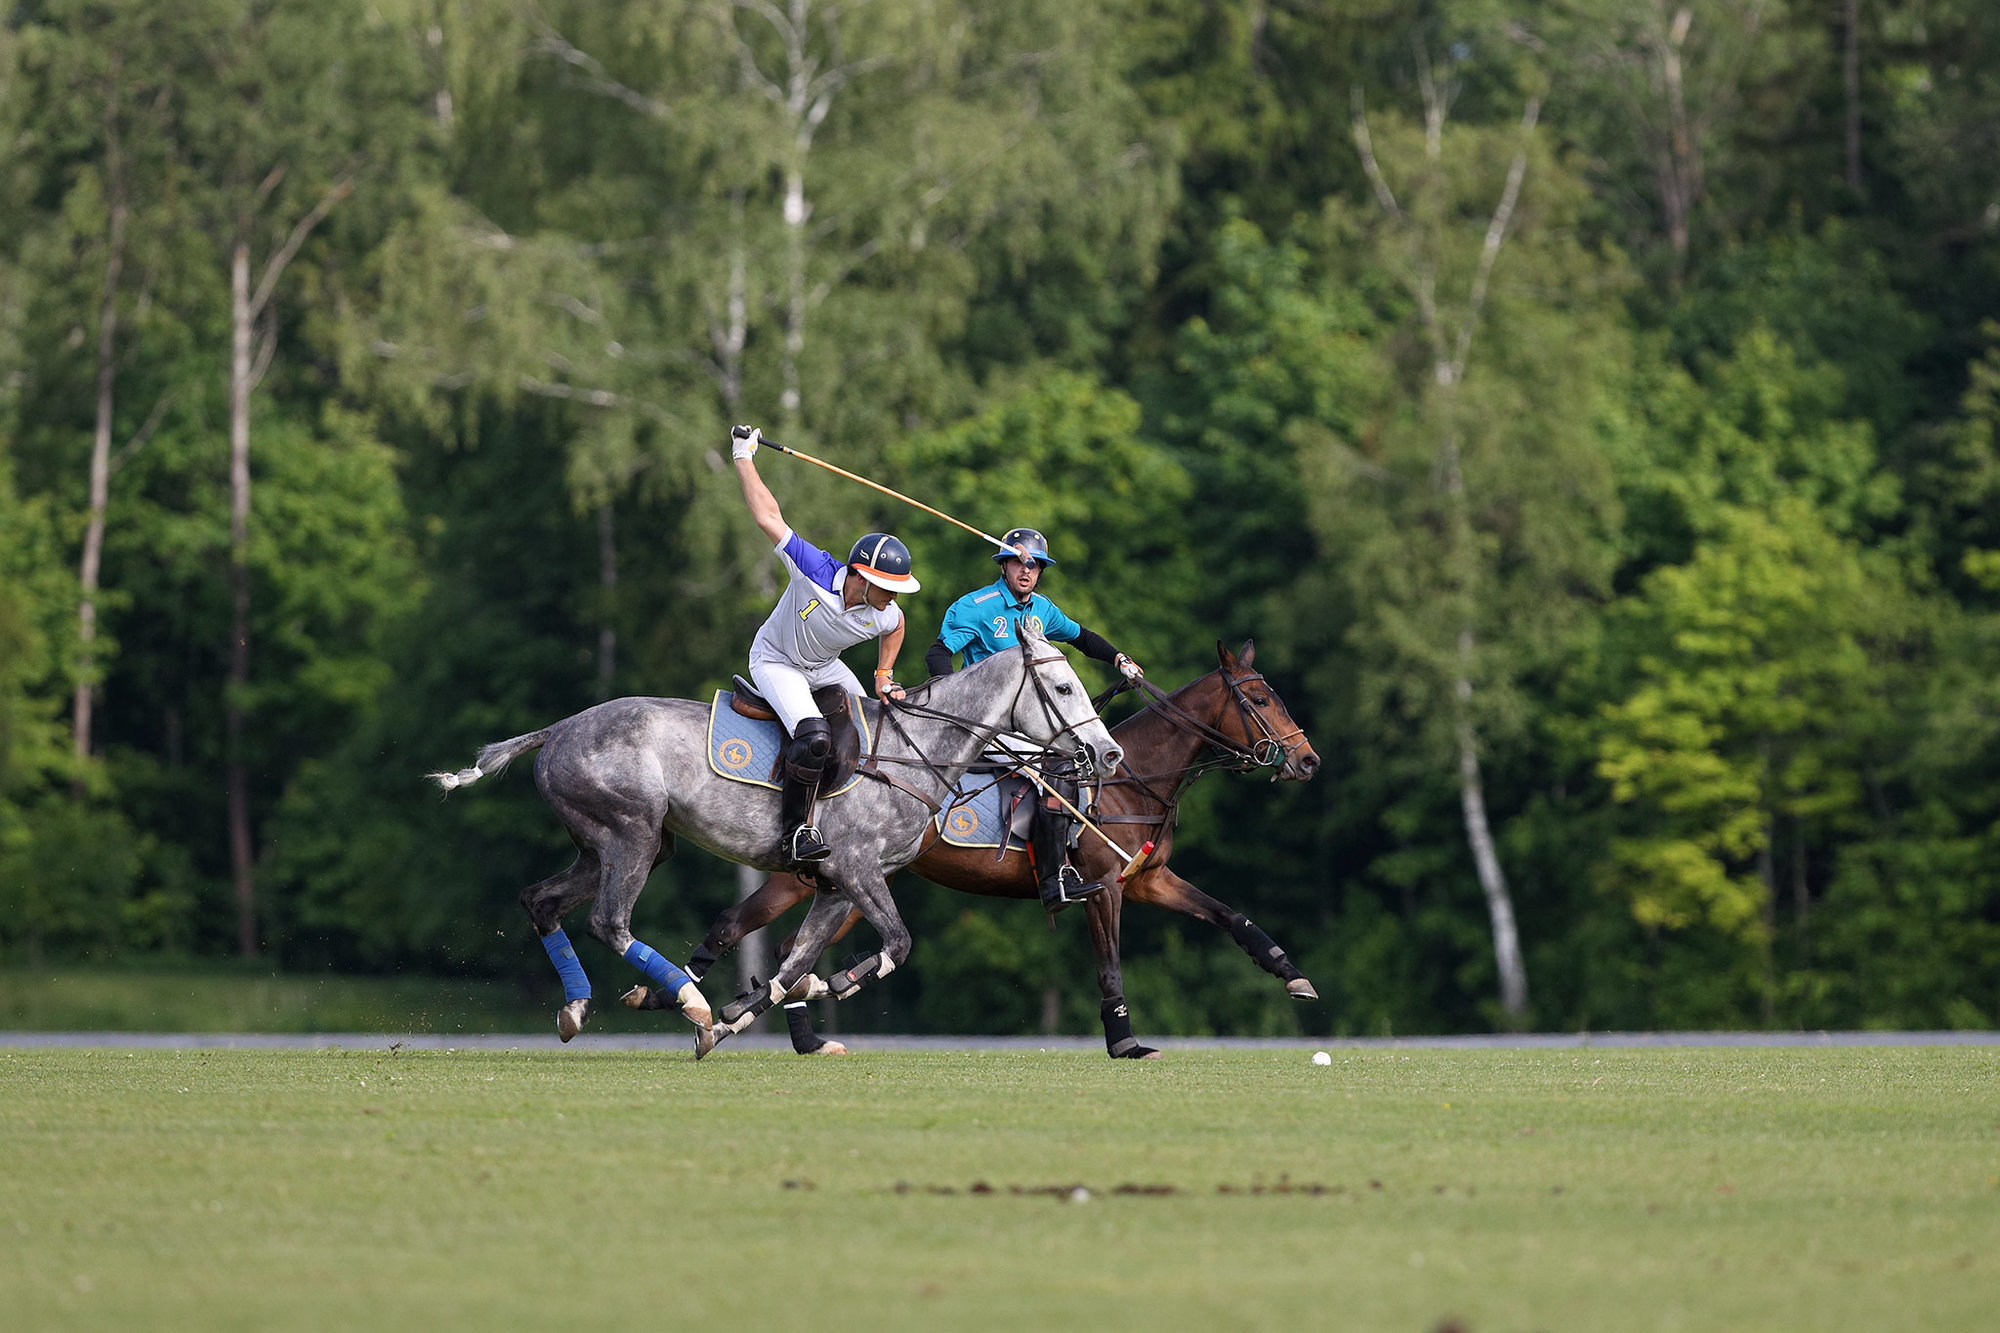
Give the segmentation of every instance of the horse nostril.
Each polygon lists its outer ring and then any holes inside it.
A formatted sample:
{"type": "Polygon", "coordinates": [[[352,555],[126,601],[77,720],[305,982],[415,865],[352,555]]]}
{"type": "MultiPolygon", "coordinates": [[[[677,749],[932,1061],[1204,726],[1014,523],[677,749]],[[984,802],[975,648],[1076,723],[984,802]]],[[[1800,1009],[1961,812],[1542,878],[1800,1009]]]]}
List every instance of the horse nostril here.
{"type": "Polygon", "coordinates": [[[1121,765],[1123,756],[1121,750],[1114,746],[1104,752],[1101,757],[1099,767],[1107,774],[1114,772],[1121,765]]]}
{"type": "Polygon", "coordinates": [[[1308,754],[1300,759],[1300,768],[1305,775],[1310,776],[1315,773],[1320,764],[1320,758],[1315,754],[1308,754]]]}

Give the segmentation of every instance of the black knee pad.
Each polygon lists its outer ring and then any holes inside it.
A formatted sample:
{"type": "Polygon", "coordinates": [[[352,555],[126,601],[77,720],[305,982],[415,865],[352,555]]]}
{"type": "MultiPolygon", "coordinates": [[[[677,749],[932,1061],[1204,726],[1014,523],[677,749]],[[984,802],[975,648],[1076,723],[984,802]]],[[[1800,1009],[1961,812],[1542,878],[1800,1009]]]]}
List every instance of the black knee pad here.
{"type": "Polygon", "coordinates": [[[823,718],[814,717],[802,720],[795,730],[786,754],[787,762],[803,767],[820,768],[832,753],[832,739],[830,727],[823,718]]]}

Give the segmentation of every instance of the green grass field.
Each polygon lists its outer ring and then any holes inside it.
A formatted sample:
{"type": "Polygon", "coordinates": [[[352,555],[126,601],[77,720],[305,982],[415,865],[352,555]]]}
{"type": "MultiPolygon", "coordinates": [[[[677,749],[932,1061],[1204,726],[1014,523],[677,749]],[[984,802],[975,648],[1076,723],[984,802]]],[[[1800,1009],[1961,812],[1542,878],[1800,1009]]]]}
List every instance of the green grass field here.
{"type": "Polygon", "coordinates": [[[1991,1328],[2000,1287],[2000,1052],[1991,1048],[1502,1052],[1339,1050],[1325,1069],[1300,1052],[1182,1052],[1145,1064],[1066,1054],[901,1054],[810,1060],[725,1050],[697,1067],[681,1053],[0,1050],[0,1285],[8,1328],[398,1329],[725,1328],[1255,1328],[1464,1329],[1991,1328]]]}

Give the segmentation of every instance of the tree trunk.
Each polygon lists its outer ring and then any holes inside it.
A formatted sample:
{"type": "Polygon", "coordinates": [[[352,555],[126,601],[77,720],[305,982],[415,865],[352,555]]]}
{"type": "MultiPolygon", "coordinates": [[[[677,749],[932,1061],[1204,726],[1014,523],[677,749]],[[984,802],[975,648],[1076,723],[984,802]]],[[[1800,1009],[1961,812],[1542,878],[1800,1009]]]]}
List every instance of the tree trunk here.
{"type": "MultiPolygon", "coordinates": [[[[1457,747],[1462,816],[1482,891],[1488,906],[1502,1006],[1511,1023],[1519,1024],[1527,1017],[1528,986],[1508,884],[1497,855],[1485,805],[1473,710],[1474,615],[1477,605],[1475,556],[1460,452],[1455,436],[1448,438],[1442,450],[1443,479],[1450,505],[1450,523],[1461,625],[1456,646],[1458,668],[1452,686],[1454,734],[1457,747]]],[[[1437,373],[1443,395],[1449,395],[1458,380],[1458,368],[1439,362],[1437,373]]]]}
{"type": "Polygon", "coordinates": [[[801,417],[802,401],[799,364],[803,354],[807,303],[805,279],[806,248],[805,227],[811,209],[804,197],[803,156],[802,151],[787,170],[783,217],[786,229],[787,297],[782,374],[781,406],[786,430],[794,435],[801,417]]]}
{"type": "Polygon", "coordinates": [[[1862,192],[1861,157],[1861,113],[1858,38],[1858,16],[1859,0],[1846,0],[1843,64],[1843,80],[1846,105],[1845,110],[1846,184],[1857,195],[1862,192]]]}
{"type": "Polygon", "coordinates": [[[243,752],[243,702],[249,679],[249,607],[248,526],[251,497],[249,458],[249,404],[251,373],[252,318],[247,234],[240,234],[231,257],[231,295],[232,327],[229,406],[230,473],[230,569],[231,617],[228,678],[225,694],[228,820],[232,877],[236,899],[239,952],[253,958],[258,949],[246,767],[243,752]]]}
{"type": "Polygon", "coordinates": [[[114,401],[117,298],[123,263],[128,209],[124,198],[118,129],[119,59],[113,54],[105,113],[105,185],[108,208],[108,226],[97,354],[95,423],[89,469],[88,519],[79,567],[78,664],[73,706],[73,749],[78,761],[87,759],[92,751],[94,645],[101,560],[106,521],[114,401]]]}
{"type": "Polygon", "coordinates": [[[617,584],[617,556],[615,536],[615,515],[612,501],[606,500],[598,508],[601,607],[600,615],[597,698],[601,701],[611,698],[615,673],[615,660],[617,635],[614,616],[617,584]]]}
{"type": "Polygon", "coordinates": [[[1508,884],[1497,856],[1487,816],[1475,732],[1470,715],[1472,684],[1463,674],[1455,683],[1455,696],[1458,702],[1455,728],[1458,747],[1462,813],[1467,836],[1489,912],[1503,1010],[1516,1022],[1526,1017],[1528,1006],[1528,986],[1508,884]]]}
{"type": "Polygon", "coordinates": [[[1810,961],[1809,923],[1810,905],[1803,820],[1795,817],[1792,821],[1791,868],[1797,942],[1797,962],[1801,967],[1810,961]]]}

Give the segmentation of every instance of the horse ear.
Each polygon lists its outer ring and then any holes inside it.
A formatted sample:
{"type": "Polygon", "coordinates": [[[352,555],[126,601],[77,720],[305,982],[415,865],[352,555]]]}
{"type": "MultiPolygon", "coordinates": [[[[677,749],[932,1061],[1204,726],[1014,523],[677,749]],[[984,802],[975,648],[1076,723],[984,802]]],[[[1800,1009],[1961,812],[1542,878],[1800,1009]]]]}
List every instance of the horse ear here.
{"type": "Polygon", "coordinates": [[[1231,656],[1222,640],[1218,639],[1216,645],[1219,663],[1224,669],[1230,669],[1233,664],[1231,656]]]}
{"type": "Polygon", "coordinates": [[[1247,639],[1237,657],[1237,663],[1240,667],[1249,668],[1252,664],[1254,656],[1254,639],[1247,639]]]}

